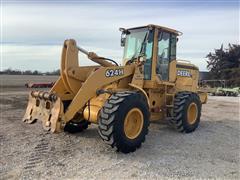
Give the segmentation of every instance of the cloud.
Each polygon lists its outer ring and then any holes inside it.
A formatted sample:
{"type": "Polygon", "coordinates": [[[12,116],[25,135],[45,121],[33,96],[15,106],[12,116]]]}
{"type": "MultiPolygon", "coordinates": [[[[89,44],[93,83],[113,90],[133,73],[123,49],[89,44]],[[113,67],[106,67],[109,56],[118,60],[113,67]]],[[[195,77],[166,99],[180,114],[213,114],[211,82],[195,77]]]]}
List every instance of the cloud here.
{"type": "Polygon", "coordinates": [[[178,57],[183,59],[187,58],[200,67],[201,70],[206,70],[205,55],[224,44],[225,46],[229,43],[239,43],[239,7],[217,8],[191,7],[161,6],[159,5],[143,4],[131,6],[115,5],[63,4],[59,5],[53,4],[31,4],[27,5],[15,4],[13,5],[4,5],[3,10],[3,42],[8,45],[4,45],[4,54],[3,65],[7,67],[20,68],[39,68],[49,70],[57,68],[60,62],[59,58],[61,54],[61,46],[64,40],[68,38],[72,38],[76,39],[79,45],[88,48],[89,50],[96,51],[100,54],[111,58],[115,58],[121,61],[122,54],[122,50],[120,46],[120,36],[119,27],[130,27],[144,25],[152,23],[175,28],[183,32],[183,36],[179,37],[178,48],[178,57]],[[44,65],[47,61],[51,64],[47,67],[44,65]]]}

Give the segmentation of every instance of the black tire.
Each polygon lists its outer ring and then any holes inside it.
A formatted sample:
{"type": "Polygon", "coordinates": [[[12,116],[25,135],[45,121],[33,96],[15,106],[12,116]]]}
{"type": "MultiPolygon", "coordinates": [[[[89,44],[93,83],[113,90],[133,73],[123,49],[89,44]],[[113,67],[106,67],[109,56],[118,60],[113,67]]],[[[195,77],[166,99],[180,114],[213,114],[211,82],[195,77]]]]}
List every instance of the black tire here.
{"type": "Polygon", "coordinates": [[[146,99],[142,94],[135,92],[127,91],[115,93],[108,99],[103,107],[100,112],[99,121],[98,119],[99,127],[99,134],[103,140],[113,148],[116,147],[118,151],[125,153],[133,152],[142,145],[141,144],[145,141],[145,137],[148,133],[149,119],[150,116],[149,109],[146,99]],[[129,139],[125,134],[124,129],[124,121],[127,114],[132,108],[138,108],[142,112],[143,116],[143,126],[140,133],[137,137],[133,139],[129,139]]]}
{"type": "Polygon", "coordinates": [[[173,118],[171,123],[173,124],[176,129],[180,132],[186,133],[190,133],[194,131],[198,126],[200,121],[201,113],[201,109],[202,105],[198,95],[196,93],[188,92],[181,92],[177,94],[176,95],[174,101],[173,118]],[[196,119],[193,123],[189,123],[187,115],[188,108],[191,103],[195,103],[197,108],[197,114],[196,119]]]}
{"type": "MultiPolygon", "coordinates": [[[[78,133],[83,131],[83,130],[87,129],[89,124],[91,123],[87,121],[83,119],[84,120],[78,121],[80,120],[76,121],[79,117],[74,117],[77,118],[70,121],[67,123],[66,124],[64,128],[65,133],[66,132],[73,133],[78,133]]],[[[71,100],[66,100],[68,101],[63,101],[64,113],[65,113],[68,107],[71,103],[71,100]]]]}
{"type": "Polygon", "coordinates": [[[78,123],[70,121],[67,123],[66,124],[64,128],[65,133],[66,132],[73,133],[77,133],[81,132],[86,129],[88,128],[89,122],[85,120],[83,120],[79,122],[78,123]]]}

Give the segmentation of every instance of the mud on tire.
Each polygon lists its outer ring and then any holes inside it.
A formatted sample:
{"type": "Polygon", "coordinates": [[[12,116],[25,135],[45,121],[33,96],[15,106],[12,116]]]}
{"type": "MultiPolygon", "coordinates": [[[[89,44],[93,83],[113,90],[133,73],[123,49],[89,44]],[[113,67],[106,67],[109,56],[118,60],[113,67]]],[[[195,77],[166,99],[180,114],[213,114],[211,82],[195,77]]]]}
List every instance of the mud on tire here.
{"type": "Polygon", "coordinates": [[[98,120],[99,124],[99,134],[103,140],[113,148],[116,147],[118,151],[125,153],[133,152],[140,147],[143,142],[145,141],[145,137],[148,133],[149,119],[150,114],[149,109],[146,98],[142,94],[135,92],[127,91],[119,92],[114,94],[108,99],[103,107],[100,112],[100,115],[98,120]],[[139,134],[136,138],[132,139],[128,138],[124,131],[124,124],[125,118],[129,111],[134,108],[138,108],[142,113],[143,117],[143,125],[141,130],[139,134]]]}

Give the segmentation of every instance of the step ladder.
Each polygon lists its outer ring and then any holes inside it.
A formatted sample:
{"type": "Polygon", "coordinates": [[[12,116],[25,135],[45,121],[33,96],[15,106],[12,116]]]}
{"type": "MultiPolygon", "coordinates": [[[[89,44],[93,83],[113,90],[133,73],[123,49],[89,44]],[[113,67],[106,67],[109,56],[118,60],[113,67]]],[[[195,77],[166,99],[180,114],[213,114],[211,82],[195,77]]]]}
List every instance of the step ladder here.
{"type": "Polygon", "coordinates": [[[174,102],[175,93],[170,92],[174,86],[170,85],[165,85],[165,99],[164,97],[165,105],[165,111],[164,115],[166,120],[171,120],[173,118],[173,114],[174,102]]]}

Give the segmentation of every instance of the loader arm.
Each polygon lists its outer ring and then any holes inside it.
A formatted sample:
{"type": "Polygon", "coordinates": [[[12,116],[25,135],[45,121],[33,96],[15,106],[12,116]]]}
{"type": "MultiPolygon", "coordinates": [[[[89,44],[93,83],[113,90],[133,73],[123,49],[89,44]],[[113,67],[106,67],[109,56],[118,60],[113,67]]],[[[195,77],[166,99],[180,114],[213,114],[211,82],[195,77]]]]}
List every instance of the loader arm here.
{"type": "MultiPolygon", "coordinates": [[[[107,58],[101,57],[99,57],[96,53],[87,51],[82,48],[78,47],[75,40],[72,39],[66,40],[65,39],[64,44],[62,49],[61,64],[61,74],[62,82],[69,93],[76,94],[80,88],[81,87],[81,83],[78,82],[80,81],[75,79],[68,75],[70,69],[73,74],[75,74],[74,68],[79,67],[78,53],[79,51],[86,55],[89,59],[98,64],[104,67],[109,67],[114,66],[113,64],[107,61],[107,58]]],[[[86,75],[84,74],[80,75],[82,76],[86,75]]]]}
{"type": "Polygon", "coordinates": [[[132,75],[133,75],[135,67],[134,63],[133,65],[115,67],[117,66],[111,67],[102,67],[94,72],[86,81],[79,90],[73,99],[66,112],[63,117],[64,121],[67,122],[71,120],[77,112],[81,110],[92,97],[96,96],[96,91],[111,83],[132,75]],[[124,73],[121,75],[111,76],[107,77],[106,74],[109,71],[118,71],[120,70],[124,73]]]}
{"type": "Polygon", "coordinates": [[[28,123],[32,123],[37,120],[41,120],[44,128],[53,132],[60,132],[63,128],[66,123],[73,119],[75,115],[79,112],[81,112],[86,105],[88,101],[96,95],[97,90],[101,89],[105,86],[111,83],[132,75],[134,74],[135,65],[133,64],[121,67],[122,66],[115,66],[111,63],[108,62],[101,57],[99,57],[94,53],[89,53],[81,48],[77,47],[75,40],[66,40],[63,45],[61,63],[61,75],[55,84],[49,92],[33,91],[29,96],[29,101],[27,109],[23,119],[24,122],[28,123]],[[90,66],[80,67],[78,60],[78,52],[80,51],[87,55],[94,61],[102,65],[103,66],[90,66]],[[65,103],[66,101],[70,102],[66,110],[65,103]]]}
{"type": "Polygon", "coordinates": [[[76,113],[84,107],[88,100],[89,100],[96,95],[96,91],[102,87],[112,82],[119,80],[128,76],[132,75],[134,71],[134,65],[121,67],[115,66],[111,63],[105,60],[108,58],[100,57],[94,52],[89,52],[84,49],[77,46],[76,41],[71,39],[65,41],[62,51],[61,68],[61,83],[60,88],[57,88],[57,84],[50,92],[54,92],[54,89],[66,89],[67,96],[73,97],[72,101],[62,119],[67,122],[73,118],[76,113]],[[102,66],[79,67],[78,58],[78,53],[79,51],[88,56],[88,58],[97,63],[102,66]],[[112,71],[119,70],[123,70],[123,74],[114,76],[106,77],[106,72],[110,70],[112,71]],[[62,86],[64,83],[64,88],[62,86]]]}

